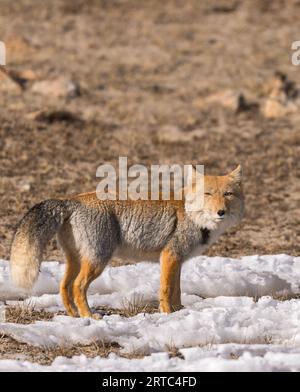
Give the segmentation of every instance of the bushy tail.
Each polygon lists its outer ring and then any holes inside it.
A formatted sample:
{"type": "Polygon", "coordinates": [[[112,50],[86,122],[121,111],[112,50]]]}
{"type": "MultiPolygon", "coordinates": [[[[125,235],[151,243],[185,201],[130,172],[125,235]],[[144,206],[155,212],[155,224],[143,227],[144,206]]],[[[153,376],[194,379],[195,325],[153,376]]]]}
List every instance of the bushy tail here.
{"type": "Polygon", "coordinates": [[[31,209],[27,213],[20,222],[18,226],[12,243],[10,260],[11,276],[14,283],[18,286],[25,289],[30,289],[38,278],[40,264],[44,250],[48,242],[59,229],[66,219],[68,219],[71,213],[70,202],[66,200],[46,200],[36,205],[31,209]]]}

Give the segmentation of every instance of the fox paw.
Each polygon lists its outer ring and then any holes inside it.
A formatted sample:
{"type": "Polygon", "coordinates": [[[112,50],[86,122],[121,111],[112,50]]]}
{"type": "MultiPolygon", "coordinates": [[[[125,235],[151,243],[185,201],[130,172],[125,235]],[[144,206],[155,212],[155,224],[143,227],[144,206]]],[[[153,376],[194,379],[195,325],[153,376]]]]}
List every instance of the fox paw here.
{"type": "Polygon", "coordinates": [[[160,304],[160,305],[159,309],[161,313],[168,313],[168,314],[173,312],[178,311],[184,307],[181,304],[173,305],[160,304]]]}

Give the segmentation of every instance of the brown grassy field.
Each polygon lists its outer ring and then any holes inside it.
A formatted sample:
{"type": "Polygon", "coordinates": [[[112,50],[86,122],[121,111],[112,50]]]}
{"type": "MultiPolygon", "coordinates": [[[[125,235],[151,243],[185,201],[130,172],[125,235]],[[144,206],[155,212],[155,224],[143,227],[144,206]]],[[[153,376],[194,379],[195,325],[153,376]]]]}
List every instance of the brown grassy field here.
{"type": "MultiPolygon", "coordinates": [[[[267,96],[266,87],[276,71],[281,71],[300,87],[300,67],[291,65],[291,43],[299,38],[299,1],[236,0],[232,1],[198,0],[179,1],[57,0],[43,2],[36,0],[23,0],[16,2],[0,0],[0,39],[7,45],[7,67],[12,83],[0,84],[0,158],[1,174],[0,197],[0,257],[8,259],[10,243],[16,224],[29,207],[43,199],[94,190],[98,181],[95,175],[97,166],[105,162],[116,163],[119,156],[129,156],[129,163],[192,163],[205,164],[206,173],[224,174],[238,163],[243,164],[247,212],[242,224],[229,232],[209,251],[209,255],[239,256],[248,254],[277,253],[299,254],[300,248],[300,110],[274,118],[268,118],[262,114],[261,108],[267,96]],[[247,101],[236,108],[217,102],[206,106],[205,98],[228,89],[247,101]],[[58,78],[75,80],[73,93],[59,94],[38,85],[39,81],[58,78]]],[[[46,258],[63,259],[54,239],[46,258]]]]}

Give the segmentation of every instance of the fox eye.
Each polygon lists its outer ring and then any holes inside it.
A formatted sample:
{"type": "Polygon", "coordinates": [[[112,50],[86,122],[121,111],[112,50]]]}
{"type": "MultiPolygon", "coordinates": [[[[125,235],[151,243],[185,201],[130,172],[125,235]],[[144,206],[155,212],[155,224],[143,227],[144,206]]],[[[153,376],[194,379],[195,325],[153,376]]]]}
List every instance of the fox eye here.
{"type": "Polygon", "coordinates": [[[226,197],[232,196],[234,194],[231,192],[225,192],[224,195],[226,197]]]}
{"type": "Polygon", "coordinates": [[[205,192],[204,195],[209,196],[213,195],[212,194],[208,192],[205,192]]]}

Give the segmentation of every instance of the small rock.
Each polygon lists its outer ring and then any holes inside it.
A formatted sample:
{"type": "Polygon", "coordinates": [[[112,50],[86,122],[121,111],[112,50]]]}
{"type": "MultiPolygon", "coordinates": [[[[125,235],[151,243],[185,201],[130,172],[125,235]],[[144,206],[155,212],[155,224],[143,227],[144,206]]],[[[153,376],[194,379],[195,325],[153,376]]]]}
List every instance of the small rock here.
{"type": "Polygon", "coordinates": [[[65,98],[73,98],[80,95],[80,88],[77,82],[66,78],[61,77],[56,79],[50,80],[38,81],[33,84],[32,89],[33,92],[47,96],[52,96],[58,98],[60,97],[65,98]]]}
{"type": "Polygon", "coordinates": [[[198,98],[195,102],[196,105],[201,108],[214,105],[219,105],[231,110],[235,112],[249,110],[255,104],[250,104],[246,101],[245,97],[242,93],[231,90],[222,90],[222,91],[212,94],[204,98],[198,98]]]}
{"type": "Polygon", "coordinates": [[[100,114],[101,112],[99,109],[99,105],[92,105],[94,106],[88,105],[90,106],[85,106],[80,109],[81,115],[84,120],[89,121],[94,120],[100,118],[100,114]]]}
{"type": "Polygon", "coordinates": [[[20,180],[18,184],[18,187],[19,191],[23,192],[27,192],[30,191],[31,187],[30,183],[26,182],[27,181],[20,180]]]}
{"type": "Polygon", "coordinates": [[[262,106],[262,114],[267,118],[279,118],[291,113],[296,112],[298,109],[297,105],[291,102],[282,102],[278,100],[270,98],[268,98],[264,103],[262,106]]]}
{"type": "Polygon", "coordinates": [[[278,118],[283,116],[297,111],[298,109],[299,103],[297,102],[297,98],[299,94],[293,82],[289,81],[286,75],[280,72],[276,72],[270,83],[268,85],[266,90],[269,94],[262,106],[262,113],[265,117],[270,118],[278,118]]]}
{"type": "Polygon", "coordinates": [[[22,91],[22,89],[20,85],[10,77],[9,73],[2,67],[0,69],[0,91],[3,92],[15,94],[20,94],[22,91]]]}
{"type": "Polygon", "coordinates": [[[177,126],[170,125],[166,125],[161,128],[157,133],[157,137],[159,142],[162,143],[174,143],[187,142],[191,141],[195,138],[199,138],[203,136],[204,136],[205,132],[204,130],[198,129],[188,132],[184,132],[180,130],[177,126]]]}
{"type": "Polygon", "coordinates": [[[36,72],[30,69],[26,69],[28,70],[25,70],[17,72],[17,76],[18,74],[19,78],[21,78],[25,80],[34,80],[38,79],[38,76],[36,72]]]}
{"type": "Polygon", "coordinates": [[[30,112],[25,115],[25,118],[28,120],[33,120],[33,121],[38,119],[39,117],[43,112],[43,110],[37,110],[39,111],[30,112]]]}
{"type": "Polygon", "coordinates": [[[34,80],[38,79],[38,76],[33,70],[29,69],[28,70],[18,71],[13,71],[15,70],[9,71],[9,73],[10,77],[17,83],[22,87],[25,88],[29,82],[33,82],[34,80]]]}
{"type": "Polygon", "coordinates": [[[83,123],[83,121],[80,117],[73,113],[69,111],[65,110],[54,110],[50,111],[42,110],[38,110],[40,111],[36,111],[28,113],[25,117],[29,120],[38,121],[48,123],[62,122],[75,123],[79,123],[79,124],[83,123]]]}

